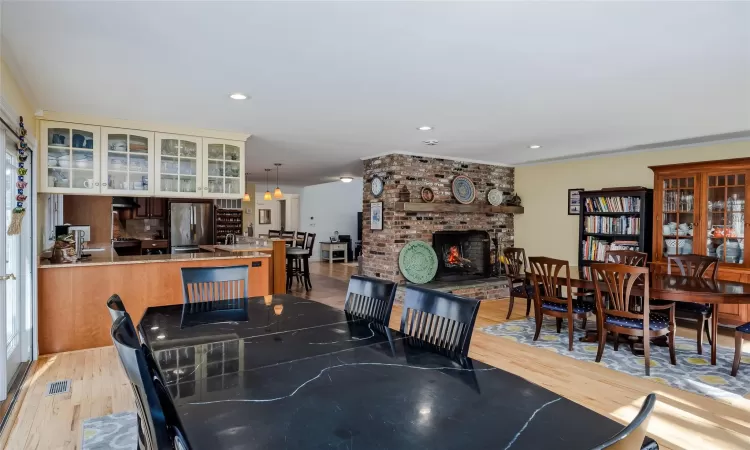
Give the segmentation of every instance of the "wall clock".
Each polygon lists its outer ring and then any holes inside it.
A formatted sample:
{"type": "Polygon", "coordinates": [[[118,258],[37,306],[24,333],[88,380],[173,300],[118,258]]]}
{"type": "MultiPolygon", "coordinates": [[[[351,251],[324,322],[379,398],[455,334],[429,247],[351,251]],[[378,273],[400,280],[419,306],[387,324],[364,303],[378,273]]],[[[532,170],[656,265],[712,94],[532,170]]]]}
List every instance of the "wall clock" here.
{"type": "Polygon", "coordinates": [[[374,176],[371,181],[371,190],[372,194],[376,197],[379,197],[383,192],[384,188],[384,184],[383,180],[379,177],[378,176],[374,176]]]}

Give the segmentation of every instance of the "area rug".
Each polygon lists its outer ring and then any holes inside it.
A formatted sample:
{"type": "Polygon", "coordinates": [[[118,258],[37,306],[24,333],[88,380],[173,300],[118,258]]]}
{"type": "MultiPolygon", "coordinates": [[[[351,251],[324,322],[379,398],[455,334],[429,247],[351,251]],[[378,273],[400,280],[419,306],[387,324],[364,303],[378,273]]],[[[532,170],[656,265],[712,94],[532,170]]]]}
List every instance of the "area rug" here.
{"type": "MultiPolygon", "coordinates": [[[[675,341],[677,365],[670,365],[668,348],[651,346],[651,377],[645,376],[644,358],[633,355],[630,350],[629,345],[621,343],[616,353],[611,342],[607,342],[600,364],[614,370],[666,384],[670,386],[716,399],[744,397],[750,392],[750,356],[745,352],[737,378],[730,375],[732,362],[734,357],[734,349],[717,347],[717,366],[710,365],[710,346],[704,343],[703,355],[697,355],[695,340],[677,336],[675,341]]],[[[560,334],[556,333],[555,319],[545,319],[538,341],[533,341],[535,322],[533,318],[508,322],[481,328],[480,331],[517,342],[545,349],[556,353],[596,364],[595,360],[598,344],[578,342],[585,332],[579,328],[574,329],[575,338],[573,351],[568,351],[567,321],[563,321],[563,327],[560,334]]],[[[575,322],[580,326],[580,321],[575,322]]]]}
{"type": "Polygon", "coordinates": [[[137,416],[135,412],[124,412],[85,420],[83,424],[83,437],[82,450],[108,450],[112,449],[133,450],[137,449],[137,441],[138,437],[137,428],[137,416]]]}

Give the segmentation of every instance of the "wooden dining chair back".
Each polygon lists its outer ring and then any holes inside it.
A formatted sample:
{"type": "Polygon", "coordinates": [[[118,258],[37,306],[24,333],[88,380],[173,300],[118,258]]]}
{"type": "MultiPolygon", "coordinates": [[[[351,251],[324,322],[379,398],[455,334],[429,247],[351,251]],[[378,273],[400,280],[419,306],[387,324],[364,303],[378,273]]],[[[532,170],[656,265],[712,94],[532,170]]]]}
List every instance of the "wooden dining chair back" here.
{"type": "Polygon", "coordinates": [[[400,328],[401,332],[441,348],[466,356],[468,351],[479,307],[479,300],[466,298],[446,293],[415,286],[406,286],[400,328]]]}
{"type": "Polygon", "coordinates": [[[649,268],[610,263],[591,264],[595,280],[600,280],[595,285],[597,324],[599,343],[596,362],[600,362],[606,341],[607,331],[614,333],[616,351],[620,334],[643,337],[646,375],[650,375],[650,338],[667,335],[670,354],[671,364],[676,364],[674,341],[674,332],[676,328],[673,303],[659,306],[649,304],[649,268]],[[633,289],[637,285],[641,302],[639,311],[635,313],[633,289]],[[652,312],[652,310],[666,310],[670,316],[652,312]],[[608,298],[605,302],[604,292],[608,298]]]}
{"type": "Polygon", "coordinates": [[[397,285],[392,281],[355,275],[350,278],[346,297],[344,310],[356,317],[366,319],[383,325],[387,327],[389,325],[392,308],[395,297],[397,285]]]}
{"type": "Polygon", "coordinates": [[[529,265],[531,272],[531,280],[534,291],[535,318],[536,326],[534,341],[538,339],[541,331],[544,315],[548,315],[556,318],[557,332],[561,331],[563,318],[568,320],[569,351],[573,350],[574,330],[574,318],[582,318],[582,327],[585,328],[587,313],[593,310],[593,304],[575,298],[572,289],[569,264],[566,260],[562,260],[545,257],[529,257],[529,265]],[[561,294],[565,289],[565,295],[561,294]]]}
{"type": "Polygon", "coordinates": [[[124,304],[122,300],[118,294],[114,294],[110,296],[106,303],[113,323],[119,318],[123,316],[126,312],[124,304]]]}
{"type": "Polygon", "coordinates": [[[111,336],[121,362],[133,391],[139,427],[139,449],[188,449],[179,419],[166,389],[159,379],[154,376],[143,352],[130,316],[126,313],[115,321],[111,328],[111,336]]]}
{"type": "Polygon", "coordinates": [[[206,302],[220,300],[243,299],[248,296],[248,266],[243,264],[238,266],[194,268],[182,268],[183,298],[183,303],[206,302]]]}
{"type": "Polygon", "coordinates": [[[631,423],[629,424],[618,433],[600,445],[593,448],[592,450],[630,450],[653,449],[658,449],[658,445],[652,440],[646,436],[647,429],[650,421],[651,416],[656,404],[656,395],[652,393],[647,396],[639,412],[631,423]]]}
{"type": "Polygon", "coordinates": [[[526,278],[526,271],[529,267],[524,248],[507,247],[503,251],[503,263],[510,286],[509,295],[509,305],[506,320],[510,320],[516,296],[517,297],[527,298],[526,316],[528,317],[530,310],[533,294],[533,288],[526,278]]]}
{"type": "Polygon", "coordinates": [[[610,263],[623,264],[631,266],[646,267],[647,263],[648,254],[644,252],[640,252],[631,250],[612,250],[605,252],[605,262],[610,263]]]}

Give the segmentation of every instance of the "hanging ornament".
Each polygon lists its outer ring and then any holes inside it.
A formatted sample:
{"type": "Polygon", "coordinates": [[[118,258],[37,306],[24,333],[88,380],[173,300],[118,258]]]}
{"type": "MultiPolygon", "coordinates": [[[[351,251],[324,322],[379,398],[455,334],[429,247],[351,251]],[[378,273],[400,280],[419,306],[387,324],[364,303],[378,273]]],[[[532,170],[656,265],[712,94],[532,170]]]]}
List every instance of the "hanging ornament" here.
{"type": "Polygon", "coordinates": [[[27,175],[28,171],[24,166],[29,157],[30,151],[25,141],[25,137],[27,133],[23,123],[23,117],[20,117],[19,124],[20,128],[19,133],[20,137],[20,141],[17,145],[17,157],[18,163],[16,189],[17,187],[16,198],[16,206],[13,210],[10,223],[7,232],[8,235],[19,235],[21,232],[21,226],[26,210],[24,206],[27,197],[24,193],[24,189],[29,185],[23,178],[27,175]]]}

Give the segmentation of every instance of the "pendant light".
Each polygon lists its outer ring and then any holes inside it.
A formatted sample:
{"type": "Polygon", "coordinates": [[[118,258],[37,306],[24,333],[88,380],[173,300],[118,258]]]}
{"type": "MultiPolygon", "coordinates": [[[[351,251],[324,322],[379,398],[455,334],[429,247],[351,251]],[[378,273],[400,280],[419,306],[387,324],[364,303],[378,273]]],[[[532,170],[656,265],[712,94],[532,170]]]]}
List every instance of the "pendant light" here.
{"type": "Polygon", "coordinates": [[[270,170],[272,169],[265,169],[266,173],[266,179],[267,189],[264,195],[264,200],[268,201],[272,200],[272,196],[268,188],[268,172],[272,171],[270,170]]]}
{"type": "Polygon", "coordinates": [[[276,166],[277,172],[277,186],[274,192],[273,196],[275,199],[279,199],[283,198],[283,194],[279,187],[279,177],[278,179],[279,167],[283,164],[279,163],[275,163],[274,165],[276,166]]]}

